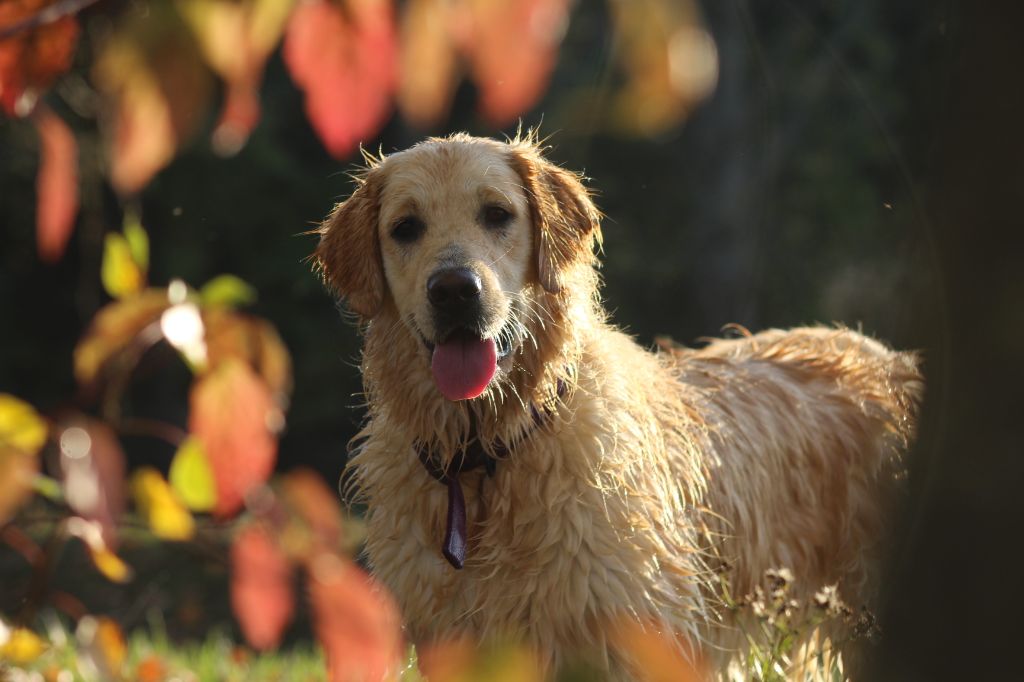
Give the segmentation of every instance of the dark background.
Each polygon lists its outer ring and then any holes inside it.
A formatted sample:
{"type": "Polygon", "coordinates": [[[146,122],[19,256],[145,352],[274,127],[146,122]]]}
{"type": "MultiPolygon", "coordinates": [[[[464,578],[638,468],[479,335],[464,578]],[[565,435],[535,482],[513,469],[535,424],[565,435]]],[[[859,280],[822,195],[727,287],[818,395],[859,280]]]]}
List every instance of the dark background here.
{"type": "MultiPolygon", "coordinates": [[[[552,159],[589,175],[605,220],[605,298],[615,320],[648,346],[661,333],[691,344],[733,322],[751,328],[842,321],[897,346],[922,350],[929,387],[919,442],[912,455],[908,503],[892,523],[898,549],[892,558],[877,679],[984,679],[1003,676],[1019,642],[1022,464],[1019,434],[1023,286],[1019,212],[1024,193],[1021,10],[987,3],[852,1],[755,2],[722,0],[701,4],[721,60],[718,89],[682,126],[656,139],[628,138],[609,129],[600,106],[585,106],[615,86],[614,45],[605,3],[577,2],[548,93],[523,120],[551,135],[552,159]]],[[[315,241],[303,235],[349,192],[351,163],[329,158],[309,127],[297,92],[277,55],[270,62],[263,91],[264,118],[249,144],[233,159],[218,158],[200,136],[144,191],[139,208],[152,240],[151,283],[162,284],[177,276],[197,286],[219,273],[233,272],[260,292],[252,311],[274,322],[293,355],[296,386],[278,466],[310,465],[336,481],[343,464],[345,445],[358,423],[357,338],[304,262],[315,241]]],[[[57,266],[42,265],[35,256],[33,182],[38,147],[29,123],[5,120],[0,125],[0,388],[49,411],[74,398],[70,353],[86,322],[105,301],[98,275],[103,232],[120,224],[116,201],[108,191],[84,197],[85,209],[66,256],[57,266]]],[[[168,357],[147,362],[128,398],[129,411],[185,423],[188,374],[168,357]]],[[[414,130],[396,116],[367,147],[397,151],[431,134],[460,130],[499,136],[474,114],[475,91],[462,85],[449,120],[437,131],[414,130]]],[[[171,451],[150,441],[128,442],[132,460],[167,464],[171,451]]]]}

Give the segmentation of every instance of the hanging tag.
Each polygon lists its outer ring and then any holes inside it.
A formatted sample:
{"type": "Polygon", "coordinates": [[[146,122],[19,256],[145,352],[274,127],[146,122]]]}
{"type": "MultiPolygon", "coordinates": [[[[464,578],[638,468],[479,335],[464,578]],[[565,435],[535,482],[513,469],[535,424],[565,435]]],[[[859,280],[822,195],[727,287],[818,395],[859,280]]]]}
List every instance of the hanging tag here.
{"type": "Polygon", "coordinates": [[[466,515],[465,502],[461,485],[456,476],[449,476],[447,482],[448,493],[447,526],[442,552],[445,557],[454,568],[459,569],[463,568],[466,552],[466,515]]]}

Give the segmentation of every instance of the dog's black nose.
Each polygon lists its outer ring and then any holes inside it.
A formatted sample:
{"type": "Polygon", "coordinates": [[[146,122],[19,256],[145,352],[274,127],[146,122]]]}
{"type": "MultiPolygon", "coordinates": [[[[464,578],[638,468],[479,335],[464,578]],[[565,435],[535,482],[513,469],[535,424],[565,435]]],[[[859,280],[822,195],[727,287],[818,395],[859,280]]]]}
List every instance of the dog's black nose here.
{"type": "Polygon", "coordinates": [[[456,311],[469,305],[475,305],[479,300],[482,289],[482,283],[480,277],[472,271],[466,268],[450,268],[434,272],[427,281],[427,292],[429,301],[438,309],[446,311],[456,311]]]}

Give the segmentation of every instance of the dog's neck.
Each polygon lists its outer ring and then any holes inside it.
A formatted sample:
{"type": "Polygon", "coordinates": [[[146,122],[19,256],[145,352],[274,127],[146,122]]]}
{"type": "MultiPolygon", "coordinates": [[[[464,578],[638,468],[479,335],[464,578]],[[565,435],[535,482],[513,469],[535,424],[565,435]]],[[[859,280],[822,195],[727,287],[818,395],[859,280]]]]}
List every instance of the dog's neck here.
{"type": "Polygon", "coordinates": [[[446,465],[436,457],[429,446],[419,443],[414,444],[419,460],[428,474],[447,488],[448,493],[445,536],[442,545],[442,553],[454,568],[463,569],[466,553],[466,507],[460,477],[463,472],[483,467],[490,478],[495,474],[498,461],[514,456],[516,449],[532,436],[536,430],[544,427],[558,411],[558,401],[564,396],[568,382],[559,378],[553,403],[540,406],[531,403],[530,408],[533,424],[514,441],[485,441],[477,431],[475,419],[471,410],[471,434],[457,457],[448,458],[446,465]]]}

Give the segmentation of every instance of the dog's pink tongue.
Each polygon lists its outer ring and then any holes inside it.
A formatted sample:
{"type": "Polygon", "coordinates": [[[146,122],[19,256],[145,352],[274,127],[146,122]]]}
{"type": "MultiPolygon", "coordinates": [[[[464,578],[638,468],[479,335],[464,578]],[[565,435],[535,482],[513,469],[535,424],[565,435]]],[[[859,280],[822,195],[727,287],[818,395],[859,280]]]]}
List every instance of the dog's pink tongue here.
{"type": "Polygon", "coordinates": [[[497,349],[493,339],[483,340],[468,334],[454,334],[445,342],[436,345],[432,357],[432,370],[435,383],[442,394],[451,401],[455,401],[475,398],[483,392],[495,374],[497,363],[497,349]]]}

